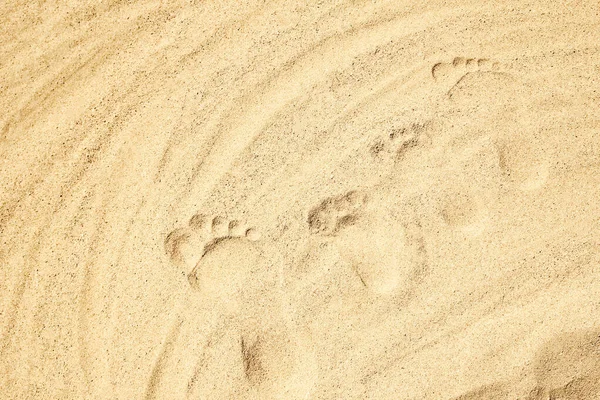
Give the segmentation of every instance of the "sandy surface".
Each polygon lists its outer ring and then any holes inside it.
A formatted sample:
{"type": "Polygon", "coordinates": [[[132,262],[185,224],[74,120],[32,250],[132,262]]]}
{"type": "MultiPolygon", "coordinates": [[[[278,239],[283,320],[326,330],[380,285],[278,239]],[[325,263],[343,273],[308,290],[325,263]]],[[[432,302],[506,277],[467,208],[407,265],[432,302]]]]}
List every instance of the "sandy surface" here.
{"type": "Polygon", "coordinates": [[[600,399],[600,7],[598,1],[310,1],[35,1],[0,1],[0,399],[528,399],[600,399]]]}

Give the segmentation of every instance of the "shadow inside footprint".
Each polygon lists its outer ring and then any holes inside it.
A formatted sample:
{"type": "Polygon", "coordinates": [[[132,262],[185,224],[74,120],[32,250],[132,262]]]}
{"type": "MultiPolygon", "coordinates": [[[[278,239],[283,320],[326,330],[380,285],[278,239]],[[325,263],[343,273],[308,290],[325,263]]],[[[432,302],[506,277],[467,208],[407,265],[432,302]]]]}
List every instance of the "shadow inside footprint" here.
{"type": "Polygon", "coordinates": [[[584,399],[588,400],[600,399],[600,331],[585,331],[575,333],[565,334],[550,341],[539,350],[537,355],[535,371],[538,385],[548,391],[550,399],[557,399],[573,400],[584,399]]]}
{"type": "Polygon", "coordinates": [[[266,329],[259,331],[255,337],[247,337],[242,340],[242,357],[246,379],[257,396],[262,399],[304,399],[308,397],[317,380],[318,371],[315,357],[308,340],[304,340],[298,332],[290,330],[285,325],[281,324],[274,329],[266,329]]]}
{"type": "MultiPolygon", "coordinates": [[[[210,259],[218,256],[223,259],[214,262],[222,262],[226,266],[233,264],[239,265],[237,277],[241,278],[249,268],[241,266],[245,262],[254,262],[253,257],[249,254],[249,261],[239,259],[239,254],[253,253],[257,249],[252,243],[260,239],[260,235],[257,230],[237,220],[228,220],[219,216],[212,217],[199,213],[191,217],[187,225],[171,232],[165,239],[164,244],[166,253],[170,259],[188,279],[192,287],[199,288],[199,281],[197,273],[199,264],[203,260],[202,264],[211,263],[210,259]],[[221,253],[231,253],[226,255],[221,253]]],[[[205,282],[211,281],[211,276],[215,274],[212,267],[205,267],[205,282]]],[[[224,278],[228,280],[229,267],[224,267],[224,278]]],[[[235,284],[231,289],[236,291],[235,284]]]]}
{"type": "Polygon", "coordinates": [[[467,188],[462,191],[456,191],[447,197],[443,203],[440,213],[445,223],[449,226],[453,228],[459,229],[465,233],[474,236],[479,235],[485,228],[487,220],[487,211],[482,199],[469,191],[467,188]]]}
{"type": "Polygon", "coordinates": [[[499,72],[479,71],[467,73],[448,91],[448,98],[456,104],[464,104],[469,103],[473,104],[480,103],[488,107],[492,105],[497,106],[517,96],[514,81],[508,74],[499,72]],[[509,88],[513,89],[512,92],[509,88]]]}
{"type": "Polygon", "coordinates": [[[531,191],[539,189],[544,186],[549,176],[550,167],[549,162],[541,151],[542,147],[538,140],[531,135],[530,137],[499,141],[498,145],[499,153],[499,164],[503,172],[505,180],[514,186],[524,191],[531,191]]]}

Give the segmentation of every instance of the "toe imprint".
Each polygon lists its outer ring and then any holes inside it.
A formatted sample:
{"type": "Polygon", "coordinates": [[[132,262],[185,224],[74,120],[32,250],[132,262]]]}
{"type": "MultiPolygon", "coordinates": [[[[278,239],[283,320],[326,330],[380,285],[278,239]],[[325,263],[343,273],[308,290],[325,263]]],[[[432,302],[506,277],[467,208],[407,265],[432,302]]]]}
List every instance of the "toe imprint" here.
{"type": "Polygon", "coordinates": [[[340,228],[349,223],[356,217],[357,211],[364,207],[367,201],[367,197],[364,193],[356,191],[352,191],[343,195],[329,198],[326,199],[310,211],[308,217],[308,225],[311,234],[315,234],[327,236],[334,235],[340,228]]]}
{"type": "Polygon", "coordinates": [[[168,235],[165,240],[165,250],[171,261],[182,269],[182,273],[187,275],[194,269],[201,258],[212,248],[218,243],[226,239],[243,238],[249,241],[256,241],[261,237],[255,229],[247,226],[242,222],[235,220],[230,221],[220,216],[212,217],[202,214],[196,214],[189,221],[186,227],[180,228],[175,230],[168,235]]]}
{"type": "Polygon", "coordinates": [[[428,133],[428,127],[432,124],[429,122],[422,122],[414,123],[407,127],[397,128],[391,129],[386,137],[378,137],[371,146],[370,151],[371,155],[377,159],[386,158],[402,159],[406,153],[417,146],[429,143],[431,139],[428,133]]]}
{"type": "Polygon", "coordinates": [[[431,72],[434,79],[439,82],[451,82],[455,83],[468,73],[473,72],[479,72],[498,71],[502,68],[498,62],[493,62],[484,58],[472,58],[456,57],[450,62],[442,62],[435,64],[432,68],[431,72]]]}

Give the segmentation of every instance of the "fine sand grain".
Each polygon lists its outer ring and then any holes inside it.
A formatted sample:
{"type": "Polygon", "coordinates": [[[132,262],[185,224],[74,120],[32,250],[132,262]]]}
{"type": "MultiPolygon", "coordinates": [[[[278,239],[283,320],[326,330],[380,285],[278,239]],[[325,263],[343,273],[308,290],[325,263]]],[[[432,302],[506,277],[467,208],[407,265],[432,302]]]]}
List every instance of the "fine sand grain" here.
{"type": "Polygon", "coordinates": [[[215,399],[600,400],[600,4],[596,1],[420,1],[110,0],[28,1],[0,1],[0,399],[215,399]]]}

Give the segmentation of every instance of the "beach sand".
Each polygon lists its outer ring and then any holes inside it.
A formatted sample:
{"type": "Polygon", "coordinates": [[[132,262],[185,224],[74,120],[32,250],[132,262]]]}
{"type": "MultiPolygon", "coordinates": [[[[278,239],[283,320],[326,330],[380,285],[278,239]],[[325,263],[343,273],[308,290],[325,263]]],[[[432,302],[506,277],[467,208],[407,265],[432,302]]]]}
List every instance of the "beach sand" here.
{"type": "Polygon", "coordinates": [[[277,1],[181,0],[27,1],[7,0],[0,5],[0,399],[254,399],[599,400],[600,396],[600,4],[596,1],[277,1]]]}

